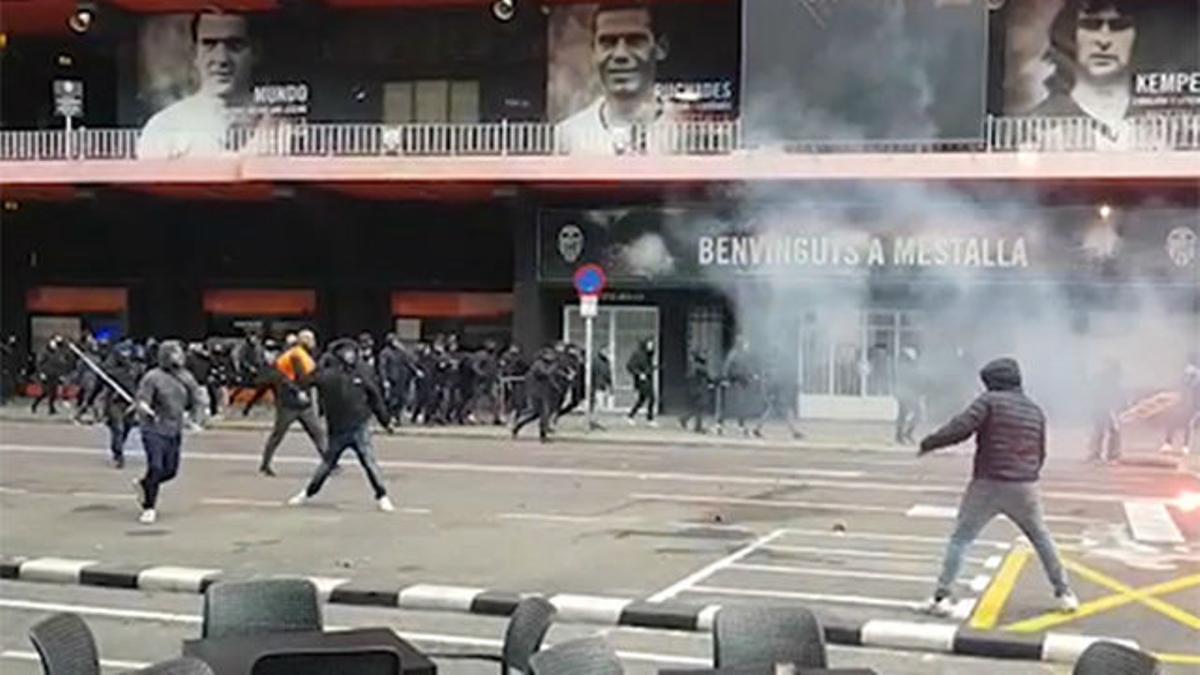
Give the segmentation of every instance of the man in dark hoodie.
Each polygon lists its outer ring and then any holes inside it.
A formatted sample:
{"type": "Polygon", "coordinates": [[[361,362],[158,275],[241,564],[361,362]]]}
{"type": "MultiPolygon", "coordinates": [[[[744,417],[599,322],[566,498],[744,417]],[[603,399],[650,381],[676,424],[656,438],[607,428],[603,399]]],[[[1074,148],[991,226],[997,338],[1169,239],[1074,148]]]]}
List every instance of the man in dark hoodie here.
{"type": "Polygon", "coordinates": [[[353,340],[345,339],[334,342],[327,353],[335,355],[332,360],[324,360],[314,373],[298,380],[303,386],[311,381],[315,384],[323,406],[328,428],[328,445],[322,461],[306,488],[287,501],[289,505],[300,506],[315,497],[336,466],[342,453],[351,448],[356,453],[370,483],[379,509],[385,512],[394,512],[394,506],[388,496],[375,455],[371,439],[370,418],[373,413],[388,434],[393,432],[382,394],[376,383],[377,376],[372,367],[363,362],[361,346],[353,340]]]}
{"type": "Polygon", "coordinates": [[[966,550],[988,523],[997,515],[1005,515],[1019,527],[1034,547],[1054,589],[1060,611],[1075,612],[1080,604],[1071,589],[1051,535],[1045,524],[1037,483],[1045,458],[1046,429],[1044,412],[1023,393],[1018,363],[1009,357],[990,361],[981,371],[981,378],[987,390],[976,398],[967,409],[921,441],[919,455],[960,443],[975,434],[976,442],[973,476],[960,505],[955,529],[950,539],[934,596],[924,608],[926,612],[940,616],[952,615],[951,586],[958,577],[966,550]]]}
{"type": "Polygon", "coordinates": [[[512,429],[512,438],[516,438],[524,427],[535,419],[539,420],[539,437],[542,443],[547,442],[553,417],[557,411],[562,389],[558,375],[560,368],[558,352],[552,347],[547,346],[540,350],[537,358],[527,371],[524,389],[525,400],[514,422],[512,429]]]}
{"type": "Polygon", "coordinates": [[[134,487],[143,510],[139,519],[142,524],[153,524],[156,520],[156,503],[161,484],[174,479],[179,469],[183,429],[185,425],[185,414],[198,415],[201,398],[199,386],[185,366],[185,354],[181,342],[168,339],[159,346],[157,354],[157,366],[141,377],[136,396],[142,441],[146,458],[146,471],[143,478],[134,480],[134,487]]]}
{"type": "Polygon", "coordinates": [[[631,425],[635,423],[637,414],[644,404],[647,422],[652,426],[656,426],[654,419],[656,406],[654,382],[653,378],[655,373],[654,354],[654,342],[650,340],[645,340],[630,357],[626,364],[626,368],[632,379],[637,398],[628,415],[628,420],[631,425]]]}

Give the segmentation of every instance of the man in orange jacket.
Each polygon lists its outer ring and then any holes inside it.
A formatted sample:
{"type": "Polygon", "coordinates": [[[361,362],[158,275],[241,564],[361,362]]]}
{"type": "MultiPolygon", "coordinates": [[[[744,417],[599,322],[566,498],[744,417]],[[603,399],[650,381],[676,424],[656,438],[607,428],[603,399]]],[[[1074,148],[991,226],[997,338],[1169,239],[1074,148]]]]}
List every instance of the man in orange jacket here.
{"type": "Polygon", "coordinates": [[[276,380],[276,402],[274,426],[264,448],[259,472],[267,476],[275,476],[271,462],[278,447],[290,427],[298,420],[312,440],[320,457],[325,458],[327,439],[319,420],[311,391],[311,375],[317,370],[313,354],[316,350],[316,338],[314,332],[306,329],[299,332],[296,344],[279,356],[274,365],[273,375],[276,380]]]}

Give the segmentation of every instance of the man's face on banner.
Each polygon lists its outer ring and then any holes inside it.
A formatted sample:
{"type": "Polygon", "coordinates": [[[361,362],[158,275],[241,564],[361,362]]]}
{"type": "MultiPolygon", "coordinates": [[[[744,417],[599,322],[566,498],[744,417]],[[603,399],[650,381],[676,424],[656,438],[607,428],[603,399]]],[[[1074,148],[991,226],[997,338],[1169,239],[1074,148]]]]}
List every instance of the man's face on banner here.
{"type": "Polygon", "coordinates": [[[645,94],[653,87],[659,51],[648,10],[634,8],[598,12],[594,19],[593,60],[605,91],[611,96],[622,98],[636,98],[645,94]]]}
{"type": "Polygon", "coordinates": [[[196,65],[201,81],[201,90],[224,97],[249,90],[253,58],[247,31],[247,23],[244,17],[227,14],[202,14],[199,18],[196,30],[196,65]]]}
{"type": "Polygon", "coordinates": [[[1080,11],[1076,25],[1077,61],[1082,71],[1092,80],[1106,80],[1120,77],[1129,69],[1136,32],[1132,17],[1121,13],[1114,7],[1110,6],[1095,12],[1080,11]]]}

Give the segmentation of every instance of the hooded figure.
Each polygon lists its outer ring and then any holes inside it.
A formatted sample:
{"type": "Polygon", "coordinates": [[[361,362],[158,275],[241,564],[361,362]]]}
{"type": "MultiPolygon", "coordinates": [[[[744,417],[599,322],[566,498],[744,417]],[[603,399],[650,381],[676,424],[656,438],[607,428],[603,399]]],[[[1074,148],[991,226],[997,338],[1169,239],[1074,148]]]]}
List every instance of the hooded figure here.
{"type": "Polygon", "coordinates": [[[386,512],[394,511],[373,448],[370,420],[373,414],[388,434],[393,432],[382,394],[376,383],[376,373],[362,359],[361,345],[351,340],[343,339],[334,342],[327,352],[332,358],[322,360],[322,364],[309,379],[315,384],[322,402],[328,430],[328,446],[321,463],[306,488],[289,500],[289,505],[300,506],[315,497],[336,467],[341,456],[347,450],[351,450],[356,454],[374,493],[374,497],[379,509],[386,512]]]}
{"type": "Polygon", "coordinates": [[[186,370],[184,348],[178,341],[168,340],[161,343],[157,352],[157,366],[144,375],[139,384],[136,397],[141,433],[146,459],[146,474],[134,483],[143,511],[140,521],[146,525],[156,521],[156,504],[160,486],[176,476],[179,466],[185,414],[196,415],[201,398],[199,387],[191,373],[186,370]]]}
{"type": "Polygon", "coordinates": [[[1005,515],[1019,527],[1036,550],[1056,595],[1059,611],[1072,612],[1078,610],[1078,600],[1072,592],[1054,543],[1044,520],[1037,482],[1046,454],[1045,414],[1023,391],[1019,366],[1013,358],[998,358],[987,364],[979,374],[986,388],[966,409],[920,443],[919,455],[959,443],[974,435],[976,442],[973,476],[960,505],[955,529],[950,539],[935,593],[925,608],[931,614],[945,616],[952,613],[951,586],[958,577],[966,550],[988,523],[997,515],[1005,515]]]}

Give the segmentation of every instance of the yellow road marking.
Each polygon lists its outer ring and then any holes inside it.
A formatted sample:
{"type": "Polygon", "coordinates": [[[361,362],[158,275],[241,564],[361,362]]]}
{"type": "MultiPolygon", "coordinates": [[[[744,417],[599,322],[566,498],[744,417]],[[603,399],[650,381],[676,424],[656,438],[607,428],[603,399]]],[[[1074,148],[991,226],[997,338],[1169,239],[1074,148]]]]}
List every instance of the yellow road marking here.
{"type": "Polygon", "coordinates": [[[1159,653],[1154,655],[1158,660],[1164,663],[1170,664],[1187,665],[1200,665],[1200,654],[1159,653]]]}
{"type": "Polygon", "coordinates": [[[1077,612],[1069,614],[1058,612],[1051,612],[1005,626],[1005,630],[1027,633],[1043,631],[1052,627],[1075,621],[1133,603],[1140,603],[1165,615],[1177,622],[1194,630],[1200,630],[1200,618],[1159,599],[1155,596],[1167,594],[1200,585],[1200,575],[1183,577],[1140,589],[1132,588],[1101,573],[1073,561],[1064,559],[1064,566],[1085,579],[1116,592],[1111,595],[1082,604],[1077,612]]]}
{"type": "Polygon", "coordinates": [[[1025,548],[1016,548],[1006,556],[1000,568],[977,605],[970,622],[971,629],[986,630],[995,628],[1003,609],[1026,563],[1030,559],[1031,551],[1025,548]]]}

